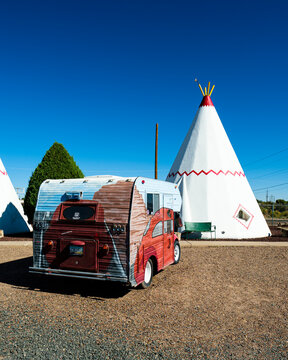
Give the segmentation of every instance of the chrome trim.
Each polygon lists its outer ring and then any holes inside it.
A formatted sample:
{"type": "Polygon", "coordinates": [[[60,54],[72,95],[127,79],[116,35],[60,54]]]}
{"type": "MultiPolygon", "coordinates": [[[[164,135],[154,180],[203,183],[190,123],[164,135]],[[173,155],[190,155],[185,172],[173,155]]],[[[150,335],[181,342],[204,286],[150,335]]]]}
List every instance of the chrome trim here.
{"type": "Polygon", "coordinates": [[[106,274],[100,273],[83,272],[70,270],[54,269],[47,268],[29,267],[29,273],[34,273],[59,276],[77,278],[89,279],[100,280],[106,280],[124,282],[128,282],[128,278],[127,276],[123,277],[111,276],[106,274]]]}

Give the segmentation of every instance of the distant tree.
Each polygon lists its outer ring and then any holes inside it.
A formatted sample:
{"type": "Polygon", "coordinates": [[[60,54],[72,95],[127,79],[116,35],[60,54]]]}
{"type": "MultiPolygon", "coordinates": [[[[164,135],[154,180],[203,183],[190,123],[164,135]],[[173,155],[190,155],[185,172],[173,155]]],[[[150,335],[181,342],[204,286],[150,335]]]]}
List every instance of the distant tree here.
{"type": "Polygon", "coordinates": [[[281,211],[279,212],[284,212],[287,208],[287,203],[286,201],[282,199],[278,199],[277,201],[276,199],[275,210],[281,211]]]}
{"type": "Polygon", "coordinates": [[[275,210],[273,215],[274,215],[275,218],[281,218],[282,217],[282,213],[280,211],[276,210],[275,210]]]}
{"type": "Polygon", "coordinates": [[[264,217],[269,215],[269,210],[267,208],[261,207],[259,208],[261,209],[263,216],[264,214],[264,217]]]}
{"type": "Polygon", "coordinates": [[[41,162],[34,171],[31,176],[26,193],[24,200],[24,210],[27,216],[30,223],[32,223],[33,219],[38,196],[39,188],[43,181],[47,179],[58,179],[79,178],[83,178],[84,176],[82,172],[76,164],[73,158],[69,154],[62,144],[55,142],[51,147],[46,153],[41,162]]]}
{"type": "Polygon", "coordinates": [[[262,210],[263,215],[267,218],[272,217],[272,216],[276,218],[288,218],[288,201],[281,199],[277,199],[275,203],[262,201],[261,200],[257,200],[261,210],[262,210]]]}

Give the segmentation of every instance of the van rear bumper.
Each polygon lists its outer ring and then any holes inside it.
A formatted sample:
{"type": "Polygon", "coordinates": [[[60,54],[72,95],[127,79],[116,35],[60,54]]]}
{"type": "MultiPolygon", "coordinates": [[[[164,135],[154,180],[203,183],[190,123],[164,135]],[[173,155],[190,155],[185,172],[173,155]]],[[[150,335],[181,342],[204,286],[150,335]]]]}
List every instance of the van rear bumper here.
{"type": "Polygon", "coordinates": [[[99,280],[114,281],[128,283],[128,279],[127,277],[123,277],[105,274],[101,273],[83,272],[72,270],[55,269],[47,268],[29,267],[29,273],[34,273],[48,275],[66,277],[78,278],[89,279],[99,280]]]}

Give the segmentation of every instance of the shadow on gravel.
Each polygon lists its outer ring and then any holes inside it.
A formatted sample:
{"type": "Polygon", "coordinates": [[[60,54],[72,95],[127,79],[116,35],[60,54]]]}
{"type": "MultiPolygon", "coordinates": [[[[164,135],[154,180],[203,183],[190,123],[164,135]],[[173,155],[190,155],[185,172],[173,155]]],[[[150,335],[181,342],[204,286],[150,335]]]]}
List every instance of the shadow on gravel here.
{"type": "Polygon", "coordinates": [[[33,258],[31,257],[25,258],[0,264],[0,283],[4,283],[9,284],[27,291],[40,291],[52,293],[57,293],[67,295],[79,295],[83,297],[91,297],[101,302],[101,298],[117,298],[125,296],[130,291],[127,287],[121,284],[110,282],[105,282],[92,280],[65,278],[44,276],[31,274],[28,271],[29,266],[32,266],[33,258]]]}

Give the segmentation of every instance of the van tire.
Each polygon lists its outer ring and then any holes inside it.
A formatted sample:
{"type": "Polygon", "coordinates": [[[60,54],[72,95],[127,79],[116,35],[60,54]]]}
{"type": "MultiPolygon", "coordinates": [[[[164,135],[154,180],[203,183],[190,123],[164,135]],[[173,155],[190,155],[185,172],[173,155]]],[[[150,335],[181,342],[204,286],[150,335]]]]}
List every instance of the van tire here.
{"type": "Polygon", "coordinates": [[[181,250],[180,245],[178,240],[177,239],[174,243],[174,264],[178,264],[180,260],[181,256],[181,250]]]}
{"type": "Polygon", "coordinates": [[[153,263],[150,257],[146,263],[144,274],[144,281],[140,284],[141,288],[145,289],[149,287],[152,281],[153,275],[153,263]]]}

